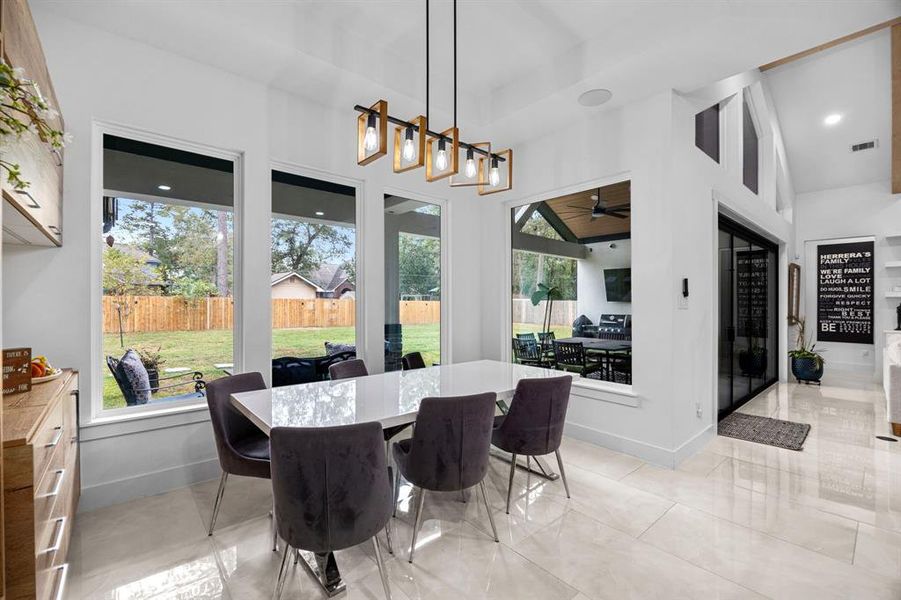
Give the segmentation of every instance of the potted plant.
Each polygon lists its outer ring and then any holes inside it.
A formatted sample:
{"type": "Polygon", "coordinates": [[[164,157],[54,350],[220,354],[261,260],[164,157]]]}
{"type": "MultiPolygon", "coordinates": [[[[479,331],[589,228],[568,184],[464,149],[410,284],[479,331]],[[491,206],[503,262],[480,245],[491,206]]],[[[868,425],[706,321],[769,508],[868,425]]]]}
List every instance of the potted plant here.
{"type": "Polygon", "coordinates": [[[824,359],[815,349],[815,344],[810,344],[806,336],[804,319],[800,318],[797,322],[798,334],[796,340],[796,348],[788,353],[791,359],[791,367],[792,373],[799,382],[819,384],[824,371],[824,359]]]}
{"type": "Polygon", "coordinates": [[[750,340],[750,348],[741,350],[738,357],[739,363],[742,373],[752,377],[760,377],[765,374],[768,362],[768,356],[767,349],[759,345],[758,340],[753,337],[750,340]]]}
{"type": "Polygon", "coordinates": [[[159,376],[160,370],[165,361],[160,353],[161,347],[158,345],[156,349],[141,348],[137,350],[143,365],[147,371],[152,393],[158,392],[159,387],[159,376]]]}
{"type": "Polygon", "coordinates": [[[555,286],[548,286],[543,283],[538,283],[538,288],[531,296],[531,302],[533,306],[537,306],[543,301],[547,301],[544,317],[542,324],[542,332],[550,333],[551,325],[551,313],[554,300],[562,300],[563,296],[559,288],[555,286]]]}

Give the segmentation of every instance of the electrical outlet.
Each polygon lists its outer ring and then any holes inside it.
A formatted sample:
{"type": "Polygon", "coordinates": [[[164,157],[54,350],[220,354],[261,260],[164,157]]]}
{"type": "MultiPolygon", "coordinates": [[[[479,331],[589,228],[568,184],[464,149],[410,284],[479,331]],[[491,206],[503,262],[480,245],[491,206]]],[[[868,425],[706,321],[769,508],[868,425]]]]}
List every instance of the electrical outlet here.
{"type": "Polygon", "coordinates": [[[702,408],[700,402],[696,403],[696,414],[698,418],[702,418],[703,417],[703,413],[702,408]]]}
{"type": "Polygon", "coordinates": [[[870,356],[870,352],[868,349],[864,349],[862,352],[863,357],[868,357],[870,356]]]}

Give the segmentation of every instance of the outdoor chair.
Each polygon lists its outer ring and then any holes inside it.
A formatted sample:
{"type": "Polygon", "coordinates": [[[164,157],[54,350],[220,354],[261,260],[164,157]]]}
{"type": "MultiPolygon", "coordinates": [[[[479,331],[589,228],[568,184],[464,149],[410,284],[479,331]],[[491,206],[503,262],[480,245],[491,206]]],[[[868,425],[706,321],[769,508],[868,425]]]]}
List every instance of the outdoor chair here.
{"type": "Polygon", "coordinates": [[[542,353],[546,360],[553,362],[554,360],[553,342],[555,339],[555,333],[552,331],[548,332],[540,332],[537,334],[542,353]]]}
{"type": "Polygon", "coordinates": [[[402,356],[402,362],[403,370],[410,370],[427,368],[425,362],[420,352],[413,352],[402,356]]]}
{"type": "Polygon", "coordinates": [[[531,340],[536,341],[535,333],[531,332],[526,332],[528,333],[518,333],[516,334],[516,338],[522,340],[531,340]]]}
{"type": "Polygon", "coordinates": [[[184,400],[195,398],[199,399],[204,397],[205,382],[202,373],[198,371],[190,371],[159,378],[159,382],[164,384],[155,387],[151,386],[149,375],[136,351],[129,349],[121,359],[116,359],[110,356],[106,357],[107,364],[126,401],[127,406],[143,405],[149,403],[168,402],[184,400]],[[189,392],[160,398],[156,398],[152,395],[161,390],[176,389],[174,388],[187,387],[194,388],[189,392]]]}
{"type": "Polygon", "coordinates": [[[521,339],[516,338],[512,339],[514,355],[517,362],[524,365],[543,367],[550,367],[550,361],[546,360],[537,342],[533,339],[521,339]]]}
{"type": "Polygon", "coordinates": [[[586,376],[602,369],[603,365],[600,361],[595,361],[589,360],[582,343],[576,342],[563,342],[554,340],[552,341],[557,369],[572,372],[577,372],[582,376],[586,376]]]}

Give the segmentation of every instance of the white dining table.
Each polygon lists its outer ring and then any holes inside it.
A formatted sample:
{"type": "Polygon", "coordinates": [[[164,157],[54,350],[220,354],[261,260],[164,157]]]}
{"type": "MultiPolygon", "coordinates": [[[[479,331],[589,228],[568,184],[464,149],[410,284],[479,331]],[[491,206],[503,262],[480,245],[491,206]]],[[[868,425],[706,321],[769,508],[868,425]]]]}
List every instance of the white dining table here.
{"type": "MultiPolygon", "coordinates": [[[[386,428],[415,422],[421,399],[428,397],[460,396],[494,391],[502,409],[509,404],[519,380],[569,375],[578,380],[578,374],[549,369],[491,360],[480,360],[405,371],[397,371],[342,380],[317,382],[232,394],[230,402],[268,436],[273,427],[326,427],[376,421],[386,428]]],[[[301,551],[302,563],[330,597],[345,590],[334,554],[318,555],[301,551]]],[[[537,474],[552,479],[559,477],[542,462],[537,461],[537,474]]]]}

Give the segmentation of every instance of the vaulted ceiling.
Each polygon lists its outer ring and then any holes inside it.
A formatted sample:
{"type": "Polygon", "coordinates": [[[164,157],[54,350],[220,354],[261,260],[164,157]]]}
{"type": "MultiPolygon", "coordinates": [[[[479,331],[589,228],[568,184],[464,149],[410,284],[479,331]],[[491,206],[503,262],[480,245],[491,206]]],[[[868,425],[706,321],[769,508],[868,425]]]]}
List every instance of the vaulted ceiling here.
{"type": "Polygon", "coordinates": [[[631,219],[627,210],[622,218],[611,215],[596,217],[590,215],[599,195],[602,207],[629,207],[631,201],[630,182],[626,181],[602,187],[598,190],[592,189],[547,200],[545,203],[573,234],[579,241],[605,236],[616,236],[630,233],[631,219]]]}
{"type": "MultiPolygon", "coordinates": [[[[563,0],[461,0],[458,5],[459,41],[459,121],[468,140],[488,136],[504,147],[573,121],[589,110],[607,110],[667,89],[690,90],[896,16],[897,2],[868,0],[832,0],[827,4],[805,0],[766,1],[740,0],[621,0],[599,1],[563,0]],[[601,108],[584,108],[575,102],[580,93],[595,86],[613,90],[613,100],[601,108]]],[[[223,69],[330,106],[346,106],[350,115],[354,104],[386,97],[397,114],[419,115],[424,110],[424,0],[345,0],[340,2],[185,0],[174,2],[128,2],[120,0],[30,0],[39,29],[42,15],[53,13],[223,69]]],[[[452,103],[451,3],[447,0],[432,0],[432,76],[433,122],[449,119],[452,103]]]]}

